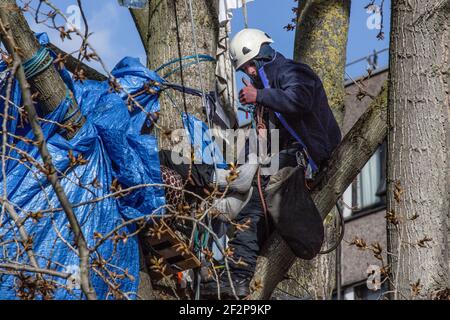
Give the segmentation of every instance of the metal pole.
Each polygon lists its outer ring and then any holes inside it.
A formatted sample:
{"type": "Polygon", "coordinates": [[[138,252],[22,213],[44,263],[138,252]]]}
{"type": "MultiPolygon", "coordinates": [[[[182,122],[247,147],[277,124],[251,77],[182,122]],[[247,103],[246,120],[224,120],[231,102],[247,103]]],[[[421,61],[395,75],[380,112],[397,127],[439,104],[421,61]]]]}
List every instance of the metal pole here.
{"type": "Polygon", "coordinates": [[[244,20],[244,27],[247,28],[248,28],[248,20],[247,9],[247,5],[246,0],[242,0],[242,4],[244,20]]]}
{"type": "MultiPolygon", "coordinates": [[[[340,242],[336,249],[335,264],[335,271],[336,285],[336,289],[337,295],[336,296],[337,300],[342,300],[342,282],[341,261],[341,244],[340,242]]],[[[340,223],[341,215],[337,213],[335,223],[336,227],[336,231],[340,229],[340,223]]],[[[340,206],[339,201],[336,205],[337,207],[340,206]]],[[[341,208],[337,208],[337,210],[341,210],[341,208]]]]}

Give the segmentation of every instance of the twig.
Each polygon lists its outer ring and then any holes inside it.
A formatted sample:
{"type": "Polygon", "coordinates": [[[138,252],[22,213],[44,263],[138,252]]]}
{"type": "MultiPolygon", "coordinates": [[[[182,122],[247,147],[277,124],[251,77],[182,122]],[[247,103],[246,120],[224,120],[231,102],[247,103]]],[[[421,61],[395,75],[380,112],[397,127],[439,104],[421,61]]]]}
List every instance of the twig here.
{"type": "MultiPolygon", "coordinates": [[[[11,270],[18,271],[32,272],[38,274],[45,274],[65,279],[69,278],[72,274],[61,272],[59,272],[55,270],[39,268],[27,265],[10,263],[0,263],[0,269],[7,269],[11,270]]],[[[0,273],[2,273],[2,270],[0,270],[0,273]]]]}
{"type": "Polygon", "coordinates": [[[22,97],[25,109],[28,115],[28,119],[37,143],[39,151],[44,162],[48,169],[48,173],[47,177],[51,184],[62,206],[71,226],[80,254],[80,269],[81,287],[87,298],[91,300],[97,299],[95,291],[91,284],[89,273],[89,252],[87,244],[71,205],[61,185],[54,166],[41,128],[37,120],[37,113],[32,101],[30,87],[26,79],[22,64],[21,58],[16,50],[16,46],[8,25],[8,18],[5,12],[1,10],[0,15],[0,24],[1,32],[4,36],[4,43],[8,50],[20,65],[18,69],[17,76],[22,92],[22,97]]]}

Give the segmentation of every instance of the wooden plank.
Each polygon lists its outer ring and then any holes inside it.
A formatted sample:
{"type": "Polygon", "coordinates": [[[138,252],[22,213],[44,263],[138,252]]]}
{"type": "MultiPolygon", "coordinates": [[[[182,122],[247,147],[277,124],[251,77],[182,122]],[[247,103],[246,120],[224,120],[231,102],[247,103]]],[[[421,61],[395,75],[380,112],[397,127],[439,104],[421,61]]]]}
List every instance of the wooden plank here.
{"type": "Polygon", "coordinates": [[[197,257],[193,256],[190,257],[192,258],[184,260],[177,263],[176,264],[180,269],[185,270],[201,267],[201,262],[199,261],[197,257]]]}
{"type": "MultiPolygon", "coordinates": [[[[164,275],[176,274],[178,272],[194,268],[200,267],[201,263],[194,253],[189,250],[188,252],[184,251],[177,251],[181,244],[185,245],[185,242],[162,220],[153,226],[156,228],[162,228],[162,232],[160,238],[152,237],[148,234],[144,236],[144,243],[152,249],[150,251],[156,252],[158,258],[162,258],[167,265],[164,275]],[[168,261],[174,261],[171,263],[168,261]]],[[[162,278],[162,276],[159,272],[151,271],[153,279],[157,280],[162,278]]]]}

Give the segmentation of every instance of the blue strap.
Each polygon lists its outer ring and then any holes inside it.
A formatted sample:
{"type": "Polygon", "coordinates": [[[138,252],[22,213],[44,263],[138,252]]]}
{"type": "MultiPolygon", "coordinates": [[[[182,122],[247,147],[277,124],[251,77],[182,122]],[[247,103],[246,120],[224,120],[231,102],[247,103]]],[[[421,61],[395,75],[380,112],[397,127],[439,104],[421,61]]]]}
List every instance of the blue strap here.
{"type": "Polygon", "coordinates": [[[275,114],[278,118],[282,124],[289,132],[299,143],[303,149],[304,154],[305,153],[308,162],[311,167],[312,171],[315,172],[319,171],[317,166],[312,158],[309,154],[306,146],[302,140],[298,135],[287,122],[283,116],[279,113],[275,111],[275,114]]]}
{"type": "MultiPolygon", "coordinates": [[[[288,123],[284,117],[278,112],[274,112],[275,114],[282,124],[301,146],[307,158],[307,160],[313,172],[317,172],[318,171],[318,167],[312,158],[309,154],[306,145],[297,133],[292,128],[288,123]]],[[[258,71],[263,84],[265,88],[270,88],[270,85],[263,67],[261,67],[258,71]]]]}

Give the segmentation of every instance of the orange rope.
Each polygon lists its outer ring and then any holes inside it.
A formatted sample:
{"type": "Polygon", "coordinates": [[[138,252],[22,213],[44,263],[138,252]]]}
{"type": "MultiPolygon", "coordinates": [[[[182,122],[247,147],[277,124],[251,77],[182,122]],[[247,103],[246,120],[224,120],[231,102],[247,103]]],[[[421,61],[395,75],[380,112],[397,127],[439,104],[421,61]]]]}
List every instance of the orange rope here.
{"type": "MultiPolygon", "coordinates": [[[[261,176],[260,171],[260,167],[258,167],[257,174],[257,176],[258,190],[262,205],[265,218],[265,223],[267,234],[268,235],[270,230],[269,227],[269,221],[267,205],[265,200],[264,193],[262,186],[261,176]]],[[[263,118],[264,108],[263,106],[257,106],[256,113],[256,118],[257,124],[256,126],[258,135],[260,139],[259,138],[260,143],[262,139],[267,139],[267,135],[262,133],[265,132],[266,134],[266,131],[262,131],[267,128],[263,118]]]]}

